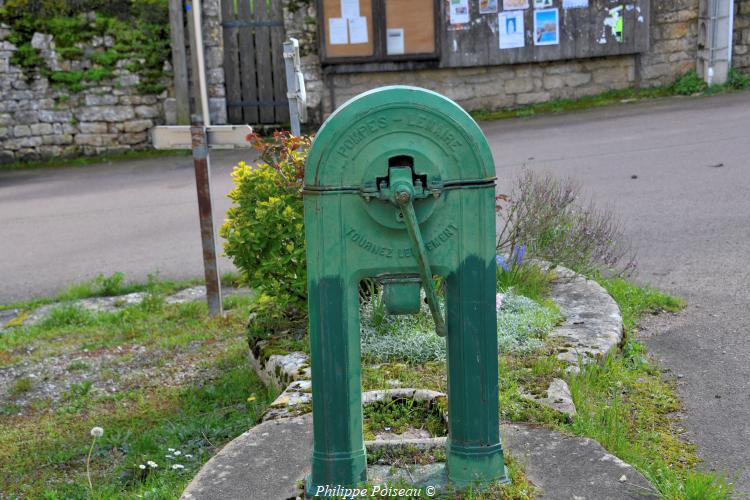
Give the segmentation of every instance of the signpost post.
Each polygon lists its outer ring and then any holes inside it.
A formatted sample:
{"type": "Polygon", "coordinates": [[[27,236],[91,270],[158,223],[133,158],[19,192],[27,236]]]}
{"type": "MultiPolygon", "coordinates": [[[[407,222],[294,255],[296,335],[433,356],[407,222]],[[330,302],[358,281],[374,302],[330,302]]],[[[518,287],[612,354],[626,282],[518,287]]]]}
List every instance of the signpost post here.
{"type": "Polygon", "coordinates": [[[192,149],[193,155],[199,212],[205,279],[209,312],[211,316],[221,315],[223,311],[218,255],[212,208],[213,204],[210,182],[211,177],[209,148],[234,148],[249,147],[245,137],[253,130],[248,126],[211,126],[210,119],[204,59],[200,0],[195,0],[187,5],[187,9],[192,10],[193,30],[195,52],[193,60],[197,63],[194,73],[198,81],[200,115],[192,119],[192,126],[173,126],[155,127],[152,132],[152,144],[157,149],[192,149]]]}
{"type": "Polygon", "coordinates": [[[296,38],[291,38],[283,44],[283,55],[285,63],[287,86],[287,96],[289,104],[291,131],[294,136],[299,136],[301,132],[300,122],[305,123],[307,119],[306,95],[304,77],[302,73],[299,52],[299,42],[296,38]]]}

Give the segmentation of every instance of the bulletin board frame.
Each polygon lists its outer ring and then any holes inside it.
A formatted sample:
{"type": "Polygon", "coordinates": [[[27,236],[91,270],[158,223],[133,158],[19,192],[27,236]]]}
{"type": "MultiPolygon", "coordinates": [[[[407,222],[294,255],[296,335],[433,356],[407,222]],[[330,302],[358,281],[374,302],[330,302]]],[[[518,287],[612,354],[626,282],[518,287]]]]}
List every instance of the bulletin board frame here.
{"type": "Polygon", "coordinates": [[[319,53],[321,61],[324,65],[343,64],[347,66],[353,65],[368,65],[375,70],[379,65],[408,64],[421,61],[434,61],[430,66],[435,66],[442,53],[443,0],[431,0],[434,14],[434,34],[435,38],[434,51],[422,53],[410,53],[395,55],[388,55],[386,44],[386,0],[360,0],[371,2],[372,13],[361,11],[361,15],[370,15],[372,31],[370,33],[374,49],[373,54],[365,56],[336,56],[330,54],[330,46],[328,36],[328,24],[330,16],[325,7],[332,2],[336,2],[340,0],[317,0],[317,28],[319,43],[319,53]]]}
{"type": "MultiPolygon", "coordinates": [[[[651,45],[652,0],[622,0],[613,4],[614,0],[590,0],[587,8],[563,8],[563,0],[551,0],[558,12],[559,26],[559,43],[543,46],[534,43],[532,36],[534,17],[534,0],[528,0],[529,7],[524,9],[525,45],[518,48],[500,49],[498,34],[498,14],[483,14],[479,12],[478,0],[468,0],[471,22],[462,26],[451,25],[448,14],[448,0],[435,0],[435,54],[407,54],[396,56],[386,56],[385,23],[385,0],[373,0],[372,22],[375,51],[371,57],[330,57],[325,50],[326,33],[323,6],[324,0],[316,0],[320,54],[324,73],[359,73],[381,71],[405,71],[435,68],[460,68],[534,63],[641,54],[647,52],[651,45]],[[623,5],[624,32],[621,41],[614,38],[604,22],[608,10],[617,5],[623,5]]],[[[498,5],[502,5],[504,0],[498,0],[498,5]]]]}

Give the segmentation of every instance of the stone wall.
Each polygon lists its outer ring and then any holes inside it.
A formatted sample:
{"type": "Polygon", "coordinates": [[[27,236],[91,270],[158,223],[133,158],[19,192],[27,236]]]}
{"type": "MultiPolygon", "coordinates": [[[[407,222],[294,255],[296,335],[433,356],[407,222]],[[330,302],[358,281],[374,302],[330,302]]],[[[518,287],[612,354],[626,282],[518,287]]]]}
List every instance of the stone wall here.
{"type": "MultiPolygon", "coordinates": [[[[7,40],[10,34],[8,27],[3,25],[0,29],[0,156],[0,162],[79,154],[98,154],[106,151],[115,152],[151,147],[148,132],[152,126],[163,121],[163,102],[166,97],[166,91],[159,95],[141,95],[138,90],[139,76],[124,68],[133,61],[119,61],[111,79],[91,84],[81,92],[72,92],[63,86],[53,86],[48,79],[37,72],[32,74],[12,65],[10,60],[17,47],[7,40]]],[[[56,71],[73,71],[86,68],[86,61],[71,61],[60,58],[55,50],[55,44],[52,36],[36,33],[31,44],[39,50],[49,68],[56,71]]],[[[106,37],[92,40],[91,49],[112,45],[112,40],[106,37]]]]}
{"type": "MultiPolygon", "coordinates": [[[[365,91],[382,85],[403,84],[415,85],[437,91],[456,101],[469,111],[483,109],[494,110],[525,105],[563,98],[576,98],[601,93],[609,90],[640,86],[649,87],[669,85],[680,75],[696,67],[698,28],[698,0],[653,0],[651,19],[651,49],[645,54],[530,64],[392,72],[378,72],[323,75],[315,50],[316,44],[309,42],[309,33],[314,33],[314,28],[299,29],[301,19],[315,19],[314,7],[307,5],[298,6],[298,11],[286,18],[287,32],[301,34],[307,41],[303,61],[312,117],[325,117],[351,97],[365,91]]],[[[748,46],[750,42],[750,0],[736,0],[735,35],[735,65],[741,68],[748,68],[750,61],[748,46]]]]}
{"type": "MultiPolygon", "coordinates": [[[[85,83],[83,90],[77,92],[63,85],[54,85],[39,71],[31,72],[11,64],[11,58],[18,48],[8,40],[11,32],[7,25],[0,25],[0,162],[6,162],[83,154],[89,155],[151,148],[150,129],[156,125],[175,122],[175,110],[174,99],[169,97],[172,84],[170,61],[165,62],[165,76],[161,82],[168,90],[158,94],[143,95],[138,88],[140,76],[127,70],[134,61],[125,59],[118,61],[112,78],[94,83],[85,83]]],[[[203,29],[210,110],[213,124],[226,124],[226,107],[220,10],[220,0],[203,0],[204,18],[203,29]]],[[[45,60],[45,66],[52,71],[75,71],[87,69],[92,63],[85,58],[78,60],[68,60],[59,56],[52,36],[37,32],[31,42],[45,60]]],[[[80,47],[87,53],[109,49],[114,43],[110,37],[95,37],[91,42],[80,47]]]]}
{"type": "Polygon", "coordinates": [[[733,66],[745,72],[750,72],[750,0],[735,0],[734,36],[733,39],[734,43],[733,50],[733,66]]]}

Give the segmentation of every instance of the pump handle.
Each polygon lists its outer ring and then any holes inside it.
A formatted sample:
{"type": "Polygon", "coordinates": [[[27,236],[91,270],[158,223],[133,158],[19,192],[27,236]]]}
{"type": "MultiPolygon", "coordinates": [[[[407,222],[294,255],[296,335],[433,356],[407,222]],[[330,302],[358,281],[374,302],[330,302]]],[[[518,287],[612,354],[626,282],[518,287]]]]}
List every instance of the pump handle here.
{"type": "Polygon", "coordinates": [[[409,185],[405,183],[399,185],[396,189],[394,197],[395,201],[401,209],[403,217],[413,248],[415,252],[423,287],[425,291],[426,299],[434,320],[436,328],[436,333],[441,337],[445,337],[447,332],[445,322],[440,311],[436,293],[433,282],[433,277],[426,254],[426,250],[420,230],[418,220],[412,203],[413,195],[413,191],[409,185]]]}

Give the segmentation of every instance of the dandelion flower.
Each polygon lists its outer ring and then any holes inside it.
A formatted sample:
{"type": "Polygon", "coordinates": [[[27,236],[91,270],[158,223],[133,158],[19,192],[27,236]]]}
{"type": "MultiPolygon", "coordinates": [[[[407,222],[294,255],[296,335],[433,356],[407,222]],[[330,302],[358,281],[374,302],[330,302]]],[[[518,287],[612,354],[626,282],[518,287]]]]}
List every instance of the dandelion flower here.
{"type": "Polygon", "coordinates": [[[91,436],[95,437],[96,438],[102,437],[104,432],[103,428],[96,426],[98,427],[93,427],[90,432],[91,436]]]}
{"type": "Polygon", "coordinates": [[[251,402],[256,400],[256,396],[249,396],[247,399],[248,402],[251,402]]]}
{"type": "Polygon", "coordinates": [[[173,464],[171,468],[174,470],[179,470],[184,469],[184,466],[181,464],[173,464]]]}

